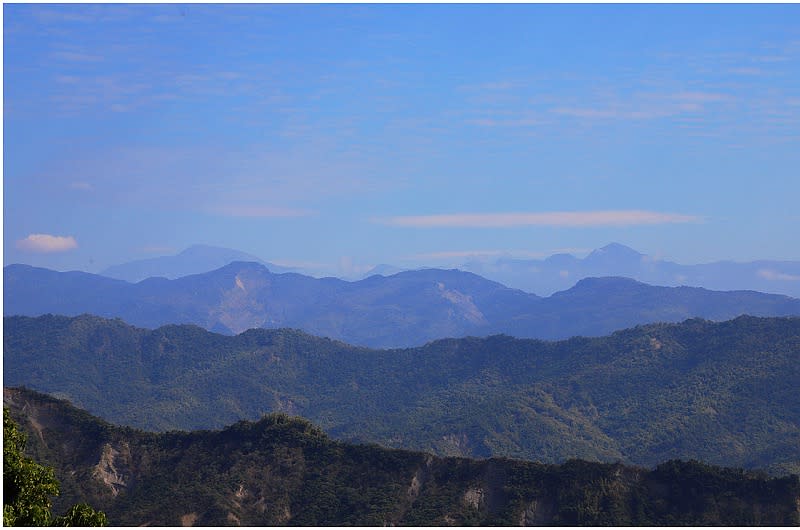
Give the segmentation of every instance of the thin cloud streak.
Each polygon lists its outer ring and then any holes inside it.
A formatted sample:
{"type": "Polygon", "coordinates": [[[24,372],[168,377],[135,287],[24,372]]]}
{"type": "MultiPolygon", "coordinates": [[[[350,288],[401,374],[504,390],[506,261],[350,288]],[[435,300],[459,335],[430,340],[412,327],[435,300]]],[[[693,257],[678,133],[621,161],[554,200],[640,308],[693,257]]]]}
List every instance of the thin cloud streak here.
{"type": "Polygon", "coordinates": [[[444,251],[425,253],[421,253],[402,257],[401,259],[405,261],[409,260],[430,259],[438,259],[464,258],[493,256],[505,256],[510,254],[510,252],[506,250],[465,250],[461,251],[444,251]]]}
{"type": "Polygon", "coordinates": [[[467,124],[475,125],[485,127],[522,127],[537,126],[542,124],[542,121],[537,119],[526,119],[528,118],[501,120],[488,118],[467,120],[467,124]]]}
{"type": "Polygon", "coordinates": [[[70,51],[57,51],[52,54],[52,57],[56,59],[71,62],[99,62],[105,60],[102,56],[86,53],[70,51]]]}
{"type": "Polygon", "coordinates": [[[615,211],[553,212],[529,212],[473,214],[467,213],[412,216],[397,216],[377,221],[392,226],[424,228],[441,227],[482,228],[500,228],[526,226],[549,226],[572,227],[603,226],[626,226],[702,222],[702,217],[690,215],[639,210],[619,210],[615,211]]]}
{"type": "Polygon", "coordinates": [[[625,103],[614,101],[600,102],[596,105],[587,107],[579,106],[558,106],[550,109],[550,113],[581,119],[611,119],[648,120],[673,117],[689,113],[701,113],[707,110],[707,105],[729,103],[737,99],[731,95],[723,93],[701,92],[679,92],[671,94],[642,94],[625,103]]]}
{"type": "Polygon", "coordinates": [[[772,281],[800,281],[800,275],[796,275],[788,274],[773,270],[769,269],[761,269],[757,271],[757,275],[761,278],[772,281]]]}
{"type": "Polygon", "coordinates": [[[147,246],[139,248],[141,251],[146,253],[161,254],[168,254],[176,252],[176,248],[168,246],[147,246]]]}
{"type": "Polygon", "coordinates": [[[307,217],[313,215],[315,211],[304,209],[295,209],[265,206],[235,205],[230,205],[212,208],[210,213],[230,217],[269,218],[294,217],[307,217]]]}
{"type": "Polygon", "coordinates": [[[513,249],[473,250],[460,250],[419,253],[398,258],[402,261],[437,260],[460,259],[464,258],[481,259],[486,260],[492,258],[497,258],[517,260],[529,260],[545,258],[555,254],[574,253],[586,253],[592,250],[588,248],[577,248],[572,248],[554,249],[548,252],[513,249]]]}
{"type": "Polygon", "coordinates": [[[25,238],[16,242],[16,247],[21,250],[38,253],[52,253],[69,251],[78,247],[77,242],[73,236],[57,236],[46,234],[30,234],[25,238]]]}
{"type": "Polygon", "coordinates": [[[83,181],[76,181],[69,184],[70,189],[85,191],[94,191],[93,187],[90,183],[83,181]]]}
{"type": "Polygon", "coordinates": [[[494,258],[516,260],[533,260],[546,258],[558,254],[586,254],[592,251],[592,248],[576,247],[571,247],[567,248],[557,248],[546,251],[536,251],[521,249],[501,249],[479,250],[456,250],[442,251],[418,253],[394,258],[397,260],[405,262],[409,261],[432,260],[448,260],[470,258],[474,259],[487,260],[494,258]]]}

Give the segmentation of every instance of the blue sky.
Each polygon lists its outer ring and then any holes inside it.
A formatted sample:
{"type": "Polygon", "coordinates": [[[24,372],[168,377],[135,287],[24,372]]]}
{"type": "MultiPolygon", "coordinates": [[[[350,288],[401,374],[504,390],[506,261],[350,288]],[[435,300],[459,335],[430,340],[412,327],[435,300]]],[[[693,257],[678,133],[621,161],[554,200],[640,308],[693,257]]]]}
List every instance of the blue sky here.
{"type": "Polygon", "coordinates": [[[301,265],[321,273],[350,274],[377,264],[450,266],[474,256],[540,257],[564,250],[580,255],[615,240],[648,254],[688,264],[719,260],[800,259],[798,203],[800,184],[800,5],[779,5],[93,5],[4,4],[3,262],[93,271],[130,260],[175,253],[196,242],[239,249],[280,264],[301,265]]]}

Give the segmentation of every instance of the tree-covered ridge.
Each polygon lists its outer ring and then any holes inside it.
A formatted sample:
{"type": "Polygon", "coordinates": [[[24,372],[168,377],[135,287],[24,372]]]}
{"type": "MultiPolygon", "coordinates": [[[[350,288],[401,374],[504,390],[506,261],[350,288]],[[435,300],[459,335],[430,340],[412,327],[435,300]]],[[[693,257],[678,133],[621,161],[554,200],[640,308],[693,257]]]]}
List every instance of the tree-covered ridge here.
{"type": "Polygon", "coordinates": [[[556,465],[497,458],[477,460],[456,457],[442,458],[422,453],[335,441],[307,421],[282,414],[269,415],[256,422],[241,421],[218,431],[151,433],[113,426],[57,399],[24,389],[4,389],[4,401],[22,427],[29,433],[31,453],[54,467],[62,486],[62,504],[82,497],[105,511],[111,525],[280,525],[284,526],[471,525],[800,525],[796,500],[800,495],[799,477],[771,478],[762,473],[715,467],[697,462],[671,461],[650,470],[618,464],[604,464],[575,460],[556,465]]]}
{"type": "Polygon", "coordinates": [[[75,317],[45,316],[37,318],[7,317],[4,321],[4,374],[6,385],[22,385],[61,397],[116,423],[157,430],[218,428],[241,419],[256,419],[269,412],[285,412],[309,418],[336,438],[462,456],[501,456],[553,462],[577,458],[651,466],[670,459],[696,459],[719,465],[766,469],[776,474],[800,471],[800,401],[795,398],[800,378],[800,318],[738,318],[721,324],[692,319],[683,323],[641,326],[600,338],[577,338],[556,342],[516,339],[506,336],[440,340],[420,348],[372,351],[290,330],[252,330],[233,337],[211,333],[194,326],[169,326],[153,330],[134,328],[121,321],[87,316],[75,317]]]}

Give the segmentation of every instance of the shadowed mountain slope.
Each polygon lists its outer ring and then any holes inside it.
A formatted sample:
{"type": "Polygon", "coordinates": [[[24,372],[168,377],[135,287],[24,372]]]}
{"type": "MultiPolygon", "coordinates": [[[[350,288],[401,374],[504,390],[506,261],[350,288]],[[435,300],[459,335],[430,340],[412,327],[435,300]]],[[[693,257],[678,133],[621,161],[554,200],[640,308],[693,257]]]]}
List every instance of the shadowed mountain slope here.
{"type": "Polygon", "coordinates": [[[4,403],[28,435],[30,451],[38,459],[54,467],[63,488],[55,507],[85,500],[106,512],[111,525],[228,526],[458,525],[504,526],[517,525],[728,525],[797,525],[800,521],[797,499],[800,494],[799,477],[774,478],[692,462],[670,461],[650,470],[616,464],[601,464],[574,460],[559,466],[503,459],[478,460],[433,457],[427,454],[335,442],[307,421],[282,415],[269,415],[254,423],[240,422],[219,431],[179,432],[156,434],[115,427],[61,401],[23,389],[4,389],[4,403]]]}

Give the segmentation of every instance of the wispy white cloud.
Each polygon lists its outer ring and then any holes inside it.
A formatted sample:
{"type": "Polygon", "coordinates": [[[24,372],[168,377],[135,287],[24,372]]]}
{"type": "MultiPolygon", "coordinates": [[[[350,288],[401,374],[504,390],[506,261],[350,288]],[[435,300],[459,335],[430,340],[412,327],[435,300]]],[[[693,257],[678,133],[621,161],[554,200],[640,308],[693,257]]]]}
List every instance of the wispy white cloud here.
{"type": "Polygon", "coordinates": [[[273,259],[271,258],[267,260],[274,264],[282,267],[315,270],[322,270],[333,267],[334,265],[330,263],[285,259],[273,259]]]}
{"type": "Polygon", "coordinates": [[[731,95],[723,93],[692,91],[680,92],[668,95],[667,98],[674,100],[685,102],[692,102],[703,103],[729,101],[734,99],[731,95]]]}
{"type": "Polygon", "coordinates": [[[70,5],[50,5],[46,7],[38,7],[32,10],[31,14],[40,22],[44,24],[59,24],[82,23],[94,24],[105,22],[126,20],[135,16],[142,9],[135,6],[104,4],[72,4],[70,5]]]}
{"type": "Polygon", "coordinates": [[[537,119],[529,118],[504,119],[484,118],[480,118],[478,119],[467,120],[466,123],[485,127],[524,127],[541,125],[542,121],[537,119]]]}
{"type": "Polygon", "coordinates": [[[546,258],[555,254],[561,254],[565,253],[576,254],[584,254],[589,252],[593,249],[587,248],[569,247],[571,248],[559,248],[546,251],[536,251],[521,249],[487,249],[465,250],[451,250],[419,253],[395,258],[401,261],[440,260],[457,260],[467,258],[486,261],[498,258],[505,259],[525,259],[530,260],[546,258]]]}
{"type": "Polygon", "coordinates": [[[727,72],[736,75],[751,76],[760,76],[766,73],[762,68],[754,67],[742,66],[744,67],[738,67],[730,68],[727,72]]]}
{"type": "Polygon", "coordinates": [[[405,256],[400,259],[407,260],[430,259],[436,260],[441,259],[462,258],[492,256],[500,256],[509,254],[509,252],[505,250],[457,250],[453,251],[443,251],[415,254],[411,256],[405,256]]]}
{"type": "Polygon", "coordinates": [[[554,226],[569,227],[602,226],[622,226],[701,222],[704,218],[692,215],[636,210],[617,210],[613,211],[542,212],[480,213],[439,214],[434,215],[398,216],[373,220],[379,223],[395,226],[425,228],[436,227],[501,228],[524,226],[554,226]]]}
{"type": "Polygon", "coordinates": [[[469,91],[505,91],[515,89],[523,86],[521,83],[513,81],[504,80],[502,81],[493,81],[482,83],[461,85],[457,87],[458,90],[469,91]]]}
{"type": "Polygon", "coordinates": [[[175,247],[154,245],[150,246],[141,247],[140,249],[142,252],[154,254],[170,254],[175,253],[177,249],[175,247]]]}
{"type": "Polygon", "coordinates": [[[55,78],[56,83],[72,85],[79,83],[82,79],[80,77],[72,75],[57,75],[55,78]]]}
{"type": "Polygon", "coordinates": [[[756,272],[758,276],[767,280],[774,281],[800,281],[800,275],[796,275],[788,274],[777,271],[770,269],[761,269],[756,272]]]}
{"type": "Polygon", "coordinates": [[[374,268],[375,264],[356,264],[351,256],[340,256],[340,257],[337,263],[337,267],[340,277],[356,277],[360,276],[374,268]]]}
{"type": "Polygon", "coordinates": [[[752,56],[751,59],[752,61],[762,63],[780,63],[788,61],[792,58],[785,54],[780,55],[770,55],[752,56]]]}
{"type": "Polygon", "coordinates": [[[77,181],[70,183],[70,188],[75,190],[86,191],[92,191],[94,190],[93,186],[89,183],[84,181],[77,181]]]}
{"type": "Polygon", "coordinates": [[[314,211],[306,209],[297,209],[267,206],[239,205],[225,205],[221,206],[215,206],[210,209],[212,213],[219,215],[233,217],[250,217],[255,218],[262,217],[266,218],[275,217],[305,217],[313,215],[314,211]]]}
{"type": "Polygon", "coordinates": [[[623,117],[627,114],[618,109],[606,108],[571,107],[570,107],[558,107],[551,109],[552,113],[579,118],[599,119],[623,117]]]}
{"type": "Polygon", "coordinates": [[[30,234],[27,237],[16,242],[16,247],[21,250],[39,253],[53,253],[69,251],[78,247],[77,242],[73,236],[58,236],[46,234],[30,234]]]}
{"type": "Polygon", "coordinates": [[[370,155],[360,156],[334,151],[338,145],[312,141],[301,146],[279,150],[263,144],[232,147],[224,150],[215,145],[163,146],[133,144],[95,152],[91,146],[76,149],[57,163],[47,163],[34,181],[27,182],[31,188],[64,189],[71,185],[73,194],[83,191],[86,199],[98,204],[131,206],[135,205],[174,211],[194,211],[218,216],[243,218],[292,217],[298,218],[315,215],[323,203],[335,198],[381,194],[405,184],[401,177],[386,179],[381,172],[374,171],[370,155]],[[89,184],[94,189],[91,194],[85,184],[89,184]]]}
{"type": "Polygon", "coordinates": [[[78,22],[92,22],[96,19],[88,13],[68,9],[55,9],[37,8],[32,11],[33,16],[41,22],[46,24],[51,23],[78,22]]]}
{"type": "Polygon", "coordinates": [[[549,109],[551,113],[572,117],[586,119],[618,119],[645,120],[671,117],[689,113],[703,112],[708,104],[717,104],[735,100],[732,96],[723,93],[691,91],[666,94],[641,94],[625,102],[612,101],[608,102],[600,102],[595,106],[560,106],[549,109]]]}
{"type": "Polygon", "coordinates": [[[163,93],[154,92],[154,88],[144,76],[125,74],[99,75],[83,75],[63,74],[55,77],[57,88],[50,96],[50,100],[60,112],[71,113],[85,111],[93,108],[114,112],[124,112],[157,102],[163,93]]]}
{"type": "Polygon", "coordinates": [[[59,60],[73,62],[99,62],[105,60],[102,56],[95,54],[63,50],[52,53],[52,57],[59,60]]]}

